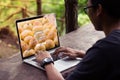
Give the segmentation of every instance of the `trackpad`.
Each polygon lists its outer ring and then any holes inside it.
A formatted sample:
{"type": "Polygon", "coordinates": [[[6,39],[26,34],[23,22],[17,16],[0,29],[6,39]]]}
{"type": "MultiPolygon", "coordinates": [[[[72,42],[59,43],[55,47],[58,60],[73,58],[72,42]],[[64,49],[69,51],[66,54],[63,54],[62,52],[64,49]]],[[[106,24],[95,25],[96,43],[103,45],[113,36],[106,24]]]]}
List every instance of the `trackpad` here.
{"type": "Polygon", "coordinates": [[[59,72],[60,70],[60,72],[70,68],[76,65],[80,62],[82,58],[71,59],[67,57],[60,59],[54,62],[55,63],[55,67],[56,67],[59,72]]]}

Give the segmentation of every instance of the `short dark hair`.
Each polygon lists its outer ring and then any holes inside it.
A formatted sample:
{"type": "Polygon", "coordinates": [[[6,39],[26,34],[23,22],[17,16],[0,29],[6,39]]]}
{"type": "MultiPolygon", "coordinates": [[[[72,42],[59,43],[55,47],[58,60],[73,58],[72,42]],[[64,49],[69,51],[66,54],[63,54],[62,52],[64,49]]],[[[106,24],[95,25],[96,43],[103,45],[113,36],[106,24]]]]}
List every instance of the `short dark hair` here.
{"type": "Polygon", "coordinates": [[[116,19],[120,19],[120,1],[118,0],[91,0],[92,5],[96,5],[101,4],[105,12],[111,17],[115,18],[116,19]]]}

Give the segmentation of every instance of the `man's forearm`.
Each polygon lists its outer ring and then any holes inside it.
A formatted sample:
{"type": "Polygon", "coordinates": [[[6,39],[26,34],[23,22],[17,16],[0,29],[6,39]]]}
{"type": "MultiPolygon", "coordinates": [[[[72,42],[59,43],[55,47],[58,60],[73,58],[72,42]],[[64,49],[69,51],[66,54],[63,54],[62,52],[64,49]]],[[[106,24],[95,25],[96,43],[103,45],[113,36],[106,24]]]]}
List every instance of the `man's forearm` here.
{"type": "Polygon", "coordinates": [[[48,80],[64,80],[64,79],[60,72],[58,72],[58,70],[54,67],[53,63],[51,63],[45,66],[46,73],[47,71],[48,80]]]}

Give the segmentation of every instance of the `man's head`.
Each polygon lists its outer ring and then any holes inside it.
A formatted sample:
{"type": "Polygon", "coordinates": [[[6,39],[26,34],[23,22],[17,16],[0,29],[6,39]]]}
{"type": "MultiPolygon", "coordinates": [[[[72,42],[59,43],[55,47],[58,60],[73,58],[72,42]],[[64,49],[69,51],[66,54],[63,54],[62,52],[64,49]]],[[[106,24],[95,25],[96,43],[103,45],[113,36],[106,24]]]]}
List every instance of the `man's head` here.
{"type": "Polygon", "coordinates": [[[115,22],[120,20],[120,10],[119,12],[120,8],[119,10],[120,6],[120,1],[118,0],[88,0],[87,6],[93,6],[90,8],[88,8],[88,14],[91,20],[94,25],[96,30],[103,30],[103,23],[105,23],[106,22],[107,23],[111,18],[112,21],[110,22],[115,22]]]}
{"type": "Polygon", "coordinates": [[[118,0],[91,0],[91,2],[94,6],[95,5],[101,4],[103,8],[103,9],[107,14],[108,15],[113,18],[118,19],[120,19],[120,8],[119,10],[120,6],[120,1],[118,0]]]}

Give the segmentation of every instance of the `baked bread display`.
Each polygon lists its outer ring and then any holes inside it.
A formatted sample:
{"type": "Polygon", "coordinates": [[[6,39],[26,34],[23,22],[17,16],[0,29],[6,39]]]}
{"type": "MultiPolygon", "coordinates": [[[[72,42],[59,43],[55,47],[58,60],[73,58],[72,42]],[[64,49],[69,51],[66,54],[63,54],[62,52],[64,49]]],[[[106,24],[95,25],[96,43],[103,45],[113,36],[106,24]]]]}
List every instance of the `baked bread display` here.
{"type": "Polygon", "coordinates": [[[46,49],[50,49],[55,47],[55,44],[53,40],[49,39],[48,38],[45,42],[46,49]]]}
{"type": "Polygon", "coordinates": [[[33,37],[29,42],[29,49],[34,49],[34,48],[37,44],[38,43],[36,39],[33,37]]]}
{"type": "Polygon", "coordinates": [[[38,43],[35,47],[34,49],[37,53],[37,51],[42,51],[40,50],[45,51],[46,49],[46,48],[44,44],[40,43],[38,43]]]}
{"type": "Polygon", "coordinates": [[[30,41],[33,37],[34,36],[32,36],[26,36],[24,39],[24,43],[25,41],[28,45],[30,41]]]}
{"type": "Polygon", "coordinates": [[[23,29],[26,30],[32,30],[32,26],[33,27],[31,23],[27,22],[25,22],[27,23],[23,25],[23,29]]]}
{"type": "Polygon", "coordinates": [[[38,51],[43,50],[48,50],[57,46],[58,46],[58,42],[57,33],[56,25],[55,16],[49,14],[44,16],[43,17],[32,20],[31,20],[24,22],[19,23],[18,28],[20,34],[21,44],[22,50],[24,57],[26,57],[34,54],[38,51]]]}
{"type": "Polygon", "coordinates": [[[30,49],[26,50],[23,52],[23,57],[27,57],[31,55],[34,55],[35,54],[35,50],[32,49],[28,50],[30,49]]]}
{"type": "Polygon", "coordinates": [[[20,35],[20,37],[23,41],[25,37],[28,36],[33,36],[33,32],[30,30],[23,30],[20,35]]]}
{"type": "Polygon", "coordinates": [[[28,47],[27,43],[25,43],[25,42],[21,40],[21,44],[22,52],[23,52],[28,49],[29,49],[29,45],[28,47]]]}

